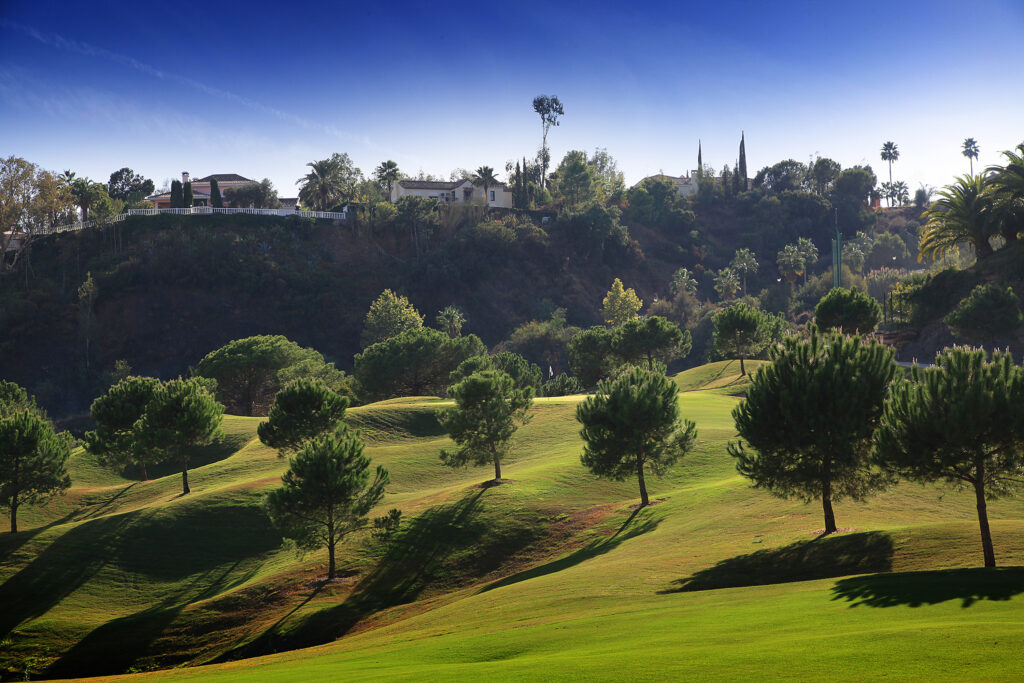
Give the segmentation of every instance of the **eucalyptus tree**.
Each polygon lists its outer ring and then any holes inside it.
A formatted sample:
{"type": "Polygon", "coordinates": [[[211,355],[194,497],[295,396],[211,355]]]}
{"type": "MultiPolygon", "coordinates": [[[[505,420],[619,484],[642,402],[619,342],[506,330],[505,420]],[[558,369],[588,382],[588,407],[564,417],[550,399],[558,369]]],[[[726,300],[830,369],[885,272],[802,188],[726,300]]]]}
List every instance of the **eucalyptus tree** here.
{"type": "Polygon", "coordinates": [[[532,100],[533,110],[541,117],[542,127],[541,168],[541,188],[545,188],[546,172],[550,158],[546,140],[550,127],[559,125],[559,117],[565,114],[563,106],[557,96],[539,95],[532,100]]]}

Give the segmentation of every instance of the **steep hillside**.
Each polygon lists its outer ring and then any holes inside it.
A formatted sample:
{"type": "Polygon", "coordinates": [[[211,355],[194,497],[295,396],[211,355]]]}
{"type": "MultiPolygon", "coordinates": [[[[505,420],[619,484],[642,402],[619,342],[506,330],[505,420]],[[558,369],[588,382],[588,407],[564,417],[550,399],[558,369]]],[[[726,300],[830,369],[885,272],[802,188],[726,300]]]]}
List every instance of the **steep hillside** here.
{"type": "Polygon", "coordinates": [[[442,231],[413,251],[407,235],[287,217],[167,216],[132,218],[116,226],[51,236],[37,242],[31,252],[31,277],[0,279],[0,377],[23,384],[57,415],[80,412],[106,387],[104,374],[124,359],[135,372],[170,378],[184,372],[209,351],[233,339],[256,334],[283,334],[304,346],[312,346],[345,369],[358,349],[363,318],[372,300],[386,287],[406,293],[432,325],[435,312],[452,303],[461,307],[469,318],[465,328],[493,346],[524,320],[547,318],[556,307],[567,308],[569,324],[597,324],[601,299],[614,277],[621,277],[647,298],[665,289],[676,258],[656,231],[639,231],[652,256],[645,256],[638,243],[597,254],[571,247],[571,238],[552,224],[544,231],[525,221],[512,228],[464,226],[442,231]],[[77,290],[91,272],[99,292],[91,306],[81,301],[77,290]]]}
{"type": "MultiPolygon", "coordinates": [[[[352,536],[342,550],[341,580],[322,585],[324,553],[300,556],[282,542],[259,508],[260,493],[274,485],[286,464],[253,439],[256,418],[227,418],[225,440],[199,454],[190,496],[181,497],[174,472],[144,484],[101,469],[82,452],[73,456],[74,489],[45,509],[26,510],[23,535],[0,537],[0,661],[8,677],[94,675],[230,660],[322,643],[318,648],[161,674],[157,677],[247,680],[540,678],[579,675],[642,678],[748,676],[861,679],[896,669],[909,678],[940,665],[953,678],[999,678],[1011,671],[1024,638],[1024,571],[974,571],[981,562],[972,495],[907,484],[862,503],[840,502],[836,510],[842,534],[816,540],[822,524],[819,507],[771,497],[738,477],[725,447],[734,434],[730,413],[737,399],[720,393],[737,382],[724,363],[681,374],[681,412],[699,426],[698,449],[663,479],[649,481],[656,505],[637,512],[636,482],[598,481],[581,467],[575,397],[539,399],[534,420],[521,431],[502,486],[481,488],[485,469],[447,470],[437,458],[446,440],[432,415],[445,402],[429,398],[400,399],[350,410],[351,423],[363,431],[371,458],[389,468],[393,482],[380,508],[400,507],[407,521],[390,543],[352,536]]],[[[999,564],[1019,565],[1024,554],[1024,501],[1003,500],[989,506],[999,564]]]]}

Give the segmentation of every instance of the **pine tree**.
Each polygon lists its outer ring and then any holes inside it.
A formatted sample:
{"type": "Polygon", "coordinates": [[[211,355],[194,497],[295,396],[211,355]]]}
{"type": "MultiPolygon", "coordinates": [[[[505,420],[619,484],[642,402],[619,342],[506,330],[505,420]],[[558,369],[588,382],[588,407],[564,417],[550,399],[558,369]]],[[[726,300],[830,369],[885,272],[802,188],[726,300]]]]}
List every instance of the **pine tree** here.
{"type": "Polygon", "coordinates": [[[748,182],[747,165],[745,149],[745,141],[744,134],[741,130],[741,140],[739,148],[739,156],[737,173],[742,192],[748,190],[748,182]]]}
{"type": "Polygon", "coordinates": [[[214,178],[211,179],[210,192],[210,206],[216,208],[223,208],[223,202],[219,187],[219,182],[214,178]]]}

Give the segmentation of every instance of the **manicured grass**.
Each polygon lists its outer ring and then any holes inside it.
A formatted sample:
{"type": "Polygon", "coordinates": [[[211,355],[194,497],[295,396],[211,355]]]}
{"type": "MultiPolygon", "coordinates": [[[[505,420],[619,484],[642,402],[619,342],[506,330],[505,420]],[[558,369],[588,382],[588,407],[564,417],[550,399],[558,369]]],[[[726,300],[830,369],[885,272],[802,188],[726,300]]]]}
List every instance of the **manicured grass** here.
{"type": "MultiPolygon", "coordinates": [[[[1024,570],[975,570],[981,559],[972,495],[905,483],[864,503],[839,502],[835,514],[844,534],[817,540],[822,523],[819,506],[773,498],[739,478],[725,446],[735,436],[730,413],[738,399],[726,394],[743,388],[737,370],[727,361],[681,373],[681,412],[699,426],[698,449],[663,478],[647,480],[656,505],[636,512],[637,483],[597,480],[581,467],[575,396],[538,400],[532,422],[521,429],[501,486],[482,487],[489,469],[450,470],[441,465],[437,453],[447,442],[433,414],[445,401],[427,398],[401,399],[350,410],[350,423],[363,431],[371,458],[389,468],[393,482],[380,510],[399,506],[406,522],[388,544],[353,535],[340,552],[343,579],[325,586],[312,581],[323,573],[324,553],[299,556],[282,542],[259,508],[261,493],[276,484],[287,463],[254,439],[257,418],[226,418],[227,444],[211,448],[190,478],[194,493],[182,498],[176,473],[143,484],[105,471],[80,452],[73,459],[74,490],[57,505],[24,516],[25,535],[0,539],[0,639],[0,661],[11,671],[22,671],[27,657],[37,657],[32,669],[57,675],[110,674],[153,667],[215,662],[321,643],[315,648],[142,676],[155,678],[279,680],[339,679],[768,678],[842,679],[943,677],[976,680],[1014,677],[1022,640],[1024,570]]],[[[1003,565],[1024,564],[1024,503],[1013,499],[990,504],[998,561],[1003,565]]]]}

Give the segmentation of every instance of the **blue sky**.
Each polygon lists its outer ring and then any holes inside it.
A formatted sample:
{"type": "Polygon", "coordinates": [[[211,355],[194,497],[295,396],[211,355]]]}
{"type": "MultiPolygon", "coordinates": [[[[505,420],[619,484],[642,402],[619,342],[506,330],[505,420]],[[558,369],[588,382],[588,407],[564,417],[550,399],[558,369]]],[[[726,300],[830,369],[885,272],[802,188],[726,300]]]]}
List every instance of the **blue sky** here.
{"type": "Polygon", "coordinates": [[[832,157],[845,166],[867,162],[882,176],[881,143],[893,139],[902,151],[893,175],[909,184],[943,185],[968,168],[958,149],[968,135],[980,141],[982,165],[998,162],[999,152],[1024,142],[1024,71],[1020,67],[1020,47],[1024,40],[1024,1],[838,2],[609,3],[336,3],[328,7],[302,3],[217,3],[215,11],[195,3],[49,3],[0,0],[0,155],[19,155],[52,170],[69,168],[103,182],[116,169],[127,165],[160,183],[180,174],[234,173],[272,180],[283,196],[294,196],[305,162],[346,151],[367,175],[382,159],[395,159],[403,171],[447,175],[454,169],[491,165],[503,173],[505,161],[537,152],[541,126],[530,102],[539,93],[559,95],[567,113],[548,138],[556,162],[569,149],[608,148],[631,184],[654,172],[680,173],[695,167],[697,140],[703,143],[705,164],[734,164],[741,129],[745,131],[750,171],[786,158],[832,157]]]}

